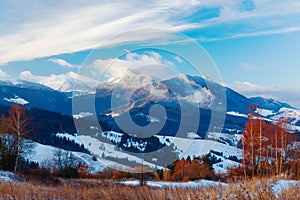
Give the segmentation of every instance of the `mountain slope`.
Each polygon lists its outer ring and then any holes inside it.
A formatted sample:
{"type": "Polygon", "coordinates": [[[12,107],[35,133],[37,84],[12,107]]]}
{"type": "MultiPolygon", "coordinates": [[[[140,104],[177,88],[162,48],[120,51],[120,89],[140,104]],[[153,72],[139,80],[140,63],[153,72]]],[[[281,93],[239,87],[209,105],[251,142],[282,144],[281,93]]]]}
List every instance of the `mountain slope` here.
{"type": "Polygon", "coordinates": [[[17,103],[24,105],[28,108],[35,107],[68,114],[71,114],[71,101],[69,97],[68,99],[68,94],[57,91],[43,85],[36,83],[29,82],[27,81],[19,80],[17,81],[0,81],[0,105],[10,106],[17,103]]]}
{"type": "Polygon", "coordinates": [[[249,100],[254,104],[258,105],[259,104],[261,108],[278,112],[280,109],[281,108],[289,108],[294,109],[293,107],[289,105],[289,104],[274,100],[275,99],[268,99],[261,97],[253,97],[249,100]]]}

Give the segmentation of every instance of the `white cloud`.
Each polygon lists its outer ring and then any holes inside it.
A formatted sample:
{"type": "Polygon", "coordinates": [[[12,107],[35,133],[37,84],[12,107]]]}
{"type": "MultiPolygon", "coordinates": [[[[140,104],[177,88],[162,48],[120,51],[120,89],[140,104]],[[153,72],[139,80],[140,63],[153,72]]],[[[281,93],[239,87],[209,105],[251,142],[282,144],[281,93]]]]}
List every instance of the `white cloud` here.
{"type": "Polygon", "coordinates": [[[40,82],[44,77],[42,76],[38,76],[34,75],[29,71],[22,71],[19,76],[20,78],[21,79],[33,82],[40,82]]]}
{"type": "Polygon", "coordinates": [[[246,94],[252,96],[259,93],[264,93],[268,91],[276,92],[280,89],[279,88],[271,86],[263,86],[256,84],[248,82],[235,81],[235,83],[233,84],[228,85],[235,90],[241,93],[246,94]]]}
{"type": "Polygon", "coordinates": [[[295,26],[279,28],[274,29],[270,30],[256,31],[245,33],[234,33],[228,36],[220,37],[209,38],[201,37],[203,38],[198,38],[199,41],[207,42],[214,41],[226,40],[231,39],[249,37],[264,36],[269,35],[288,34],[288,33],[299,32],[300,30],[300,24],[299,26],[295,26]]]}
{"type": "MultiPolygon", "coordinates": [[[[75,52],[96,47],[105,40],[124,31],[133,30],[140,28],[155,27],[180,31],[213,26],[217,24],[232,23],[244,21],[246,24],[257,19],[271,19],[264,23],[255,23],[263,26],[271,24],[273,16],[282,24],[279,28],[288,31],[294,31],[297,27],[281,16],[299,15],[300,11],[300,3],[295,1],[288,0],[274,3],[272,0],[254,0],[255,10],[244,12],[239,9],[240,1],[229,0],[223,1],[214,0],[210,1],[190,1],[192,2],[167,0],[168,1],[126,1],[118,2],[112,1],[90,2],[78,0],[74,5],[67,2],[69,1],[54,2],[42,1],[38,3],[3,2],[0,5],[0,11],[2,20],[0,26],[1,31],[0,38],[0,63],[19,60],[26,60],[35,58],[75,52]],[[220,15],[211,19],[191,22],[187,22],[186,19],[195,12],[202,8],[220,8],[220,15]]],[[[161,33],[157,35],[153,32],[145,34],[145,32],[133,33],[114,41],[109,44],[118,44],[126,42],[138,41],[156,38],[161,40],[161,33]]],[[[271,34],[277,31],[278,26],[271,30],[263,27],[259,34],[271,34]]],[[[254,28],[250,33],[238,32],[232,34],[241,37],[245,35],[255,35],[258,31],[254,28]]]]}
{"type": "MultiPolygon", "coordinates": [[[[58,3],[51,6],[41,5],[41,10],[44,6],[45,13],[36,13],[40,14],[31,18],[27,21],[22,21],[19,23],[12,23],[6,22],[7,26],[5,30],[11,30],[10,34],[1,34],[0,39],[0,44],[2,47],[0,51],[1,57],[0,61],[5,62],[23,59],[30,59],[38,57],[42,57],[66,53],[76,52],[82,50],[97,47],[98,44],[109,38],[122,32],[129,30],[148,27],[171,28],[181,24],[179,23],[174,24],[168,20],[174,14],[166,14],[168,10],[181,7],[184,3],[172,3],[160,5],[161,3],[156,2],[152,3],[142,3],[128,1],[126,2],[99,2],[99,4],[84,2],[78,2],[78,7],[71,6],[69,8],[58,3]]],[[[35,13],[15,5],[16,9],[11,12],[20,16],[34,15],[35,13]]],[[[149,33],[147,36],[139,35],[135,35],[130,38],[125,38],[121,41],[114,41],[120,43],[127,41],[143,40],[145,38],[154,37],[149,33]]],[[[9,19],[11,13],[6,17],[9,19]]]]}
{"type": "Polygon", "coordinates": [[[282,88],[271,86],[264,86],[247,82],[236,81],[234,84],[230,84],[229,87],[242,94],[248,97],[250,97],[261,96],[267,98],[272,98],[279,101],[286,102],[298,108],[300,108],[300,88],[282,88]]]}
{"type": "Polygon", "coordinates": [[[168,74],[161,71],[165,68],[172,68],[176,65],[170,61],[165,59],[159,54],[151,51],[143,54],[139,54],[130,52],[127,52],[124,59],[117,58],[115,59],[98,59],[93,62],[91,66],[89,66],[92,74],[96,77],[100,77],[100,81],[102,81],[120,76],[129,70],[130,71],[134,71],[145,74],[150,74],[157,77],[162,77],[160,76],[168,74]]]}
{"type": "Polygon", "coordinates": [[[6,78],[10,77],[10,75],[1,69],[0,70],[0,78],[6,78]]]}
{"type": "MultiPolygon", "coordinates": [[[[300,11],[300,3],[292,0],[281,1],[276,3],[272,0],[253,0],[255,7],[253,10],[246,12],[240,9],[240,1],[230,0],[220,2],[222,1],[212,1],[212,3],[208,6],[213,7],[220,7],[220,14],[218,17],[207,20],[207,22],[216,24],[221,23],[225,23],[244,20],[249,19],[254,20],[259,19],[263,19],[275,17],[280,17],[288,15],[290,16],[295,15],[299,15],[300,11]]],[[[267,28],[270,24],[267,27],[266,24],[261,24],[267,28]]]]}
{"type": "Polygon", "coordinates": [[[49,61],[59,65],[63,67],[65,67],[72,68],[77,66],[73,65],[66,61],[62,59],[55,58],[51,58],[47,60],[49,61]]]}

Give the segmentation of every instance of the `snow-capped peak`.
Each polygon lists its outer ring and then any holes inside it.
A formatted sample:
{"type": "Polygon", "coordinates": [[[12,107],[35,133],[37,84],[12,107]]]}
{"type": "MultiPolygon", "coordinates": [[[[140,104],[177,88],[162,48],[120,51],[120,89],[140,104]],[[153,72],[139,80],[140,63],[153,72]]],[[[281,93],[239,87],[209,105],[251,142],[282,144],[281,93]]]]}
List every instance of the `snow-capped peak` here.
{"type": "Polygon", "coordinates": [[[74,86],[76,83],[76,90],[84,91],[88,90],[89,87],[85,84],[82,82],[81,82],[73,77],[69,76],[69,75],[62,74],[60,75],[51,75],[48,77],[40,81],[39,83],[47,86],[55,90],[63,92],[70,92],[74,90],[74,86]]]}
{"type": "Polygon", "coordinates": [[[152,84],[155,80],[154,77],[145,74],[135,73],[130,71],[126,71],[126,72],[119,76],[110,78],[110,79],[102,83],[100,86],[114,86],[118,85],[124,88],[137,88],[152,84]]]}

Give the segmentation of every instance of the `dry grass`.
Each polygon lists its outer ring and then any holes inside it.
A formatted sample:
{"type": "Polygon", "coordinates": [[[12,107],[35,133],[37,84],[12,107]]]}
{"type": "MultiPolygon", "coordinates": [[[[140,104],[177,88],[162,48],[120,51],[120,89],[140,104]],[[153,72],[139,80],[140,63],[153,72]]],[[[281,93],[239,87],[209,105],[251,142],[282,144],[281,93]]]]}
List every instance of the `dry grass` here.
{"type": "Polygon", "coordinates": [[[248,181],[244,183],[230,183],[228,187],[224,186],[201,188],[196,189],[188,188],[154,188],[145,186],[141,187],[124,186],[120,185],[103,183],[95,181],[79,181],[71,183],[65,183],[55,186],[40,186],[29,183],[20,183],[0,182],[0,199],[6,199],[67,199],[122,199],[134,200],[147,199],[180,199],[184,200],[191,199],[252,199],[259,199],[263,200],[278,199],[290,200],[295,199],[300,199],[300,192],[299,187],[292,187],[284,191],[279,195],[277,196],[272,193],[270,188],[271,184],[275,182],[274,180],[255,180],[251,181],[248,181]]]}

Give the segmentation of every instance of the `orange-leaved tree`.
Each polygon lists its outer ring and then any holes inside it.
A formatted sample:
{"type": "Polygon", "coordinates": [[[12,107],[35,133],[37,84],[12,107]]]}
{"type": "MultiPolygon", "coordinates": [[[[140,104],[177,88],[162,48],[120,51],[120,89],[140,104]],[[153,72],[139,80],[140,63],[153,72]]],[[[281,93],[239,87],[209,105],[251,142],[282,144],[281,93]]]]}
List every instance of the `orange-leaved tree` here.
{"type": "Polygon", "coordinates": [[[250,113],[248,117],[249,122],[246,124],[242,139],[243,156],[244,174],[245,176],[250,175],[253,177],[256,175],[266,175],[275,174],[273,175],[281,174],[286,170],[285,164],[287,163],[289,154],[290,152],[289,148],[292,144],[291,135],[287,130],[288,122],[287,120],[282,118],[277,122],[270,123],[265,121],[257,112],[259,108],[256,106],[250,106],[250,113]]]}
{"type": "Polygon", "coordinates": [[[250,113],[248,117],[249,122],[245,125],[245,129],[243,133],[242,143],[243,145],[243,157],[244,171],[245,175],[249,173],[250,172],[252,177],[254,177],[257,173],[260,170],[261,166],[260,164],[263,158],[263,144],[264,140],[263,131],[265,129],[266,125],[264,121],[260,118],[256,116],[255,112],[257,108],[257,106],[251,106],[249,110],[250,110],[250,113]]]}
{"type": "Polygon", "coordinates": [[[29,128],[30,118],[26,115],[26,111],[25,107],[18,104],[15,104],[15,105],[11,107],[9,111],[9,115],[6,121],[7,132],[11,134],[12,136],[16,138],[15,155],[14,171],[18,170],[17,169],[19,157],[22,150],[22,139],[24,138],[28,138],[29,136],[30,129],[29,128]]]}

